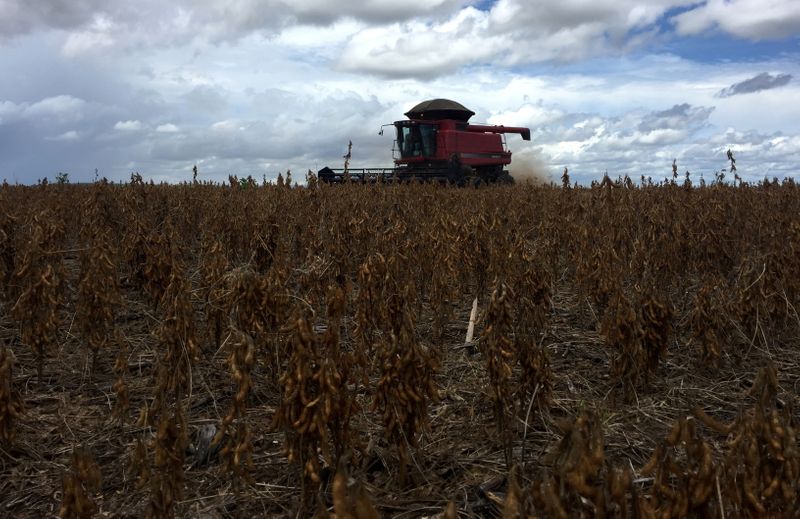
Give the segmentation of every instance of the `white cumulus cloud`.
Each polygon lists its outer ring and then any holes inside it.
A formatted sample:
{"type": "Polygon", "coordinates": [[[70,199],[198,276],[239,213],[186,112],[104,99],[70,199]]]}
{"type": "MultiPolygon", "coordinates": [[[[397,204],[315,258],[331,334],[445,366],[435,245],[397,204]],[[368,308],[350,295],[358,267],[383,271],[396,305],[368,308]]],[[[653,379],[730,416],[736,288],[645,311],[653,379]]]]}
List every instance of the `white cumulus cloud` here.
{"type": "Polygon", "coordinates": [[[142,129],[143,127],[142,123],[138,120],[128,120],[124,121],[118,121],[114,126],[114,130],[125,131],[137,131],[142,129]]]}
{"type": "Polygon", "coordinates": [[[61,122],[76,121],[82,118],[87,103],[82,99],[67,95],[58,95],[44,98],[38,101],[17,103],[10,101],[0,101],[0,124],[16,120],[61,122]]]}
{"type": "Polygon", "coordinates": [[[445,19],[412,21],[405,23],[367,27],[350,38],[342,53],[339,64],[345,70],[366,72],[389,77],[430,77],[450,73],[464,65],[496,63],[510,65],[551,61],[570,62],[607,53],[622,52],[632,44],[647,41],[645,29],[654,25],[670,8],[690,4],[681,0],[656,0],[645,5],[633,0],[598,0],[590,2],[583,0],[567,0],[550,4],[545,8],[537,8],[522,0],[498,0],[487,11],[468,6],[445,19]]]}
{"type": "Polygon", "coordinates": [[[171,123],[164,123],[166,124],[161,124],[156,127],[156,132],[161,133],[175,133],[179,131],[179,128],[175,125],[171,123]]]}
{"type": "Polygon", "coordinates": [[[718,28],[734,36],[756,40],[778,38],[795,35],[800,31],[800,3],[796,0],[708,0],[695,8],[675,16],[674,20],[679,34],[698,34],[713,28],[718,28]]]}

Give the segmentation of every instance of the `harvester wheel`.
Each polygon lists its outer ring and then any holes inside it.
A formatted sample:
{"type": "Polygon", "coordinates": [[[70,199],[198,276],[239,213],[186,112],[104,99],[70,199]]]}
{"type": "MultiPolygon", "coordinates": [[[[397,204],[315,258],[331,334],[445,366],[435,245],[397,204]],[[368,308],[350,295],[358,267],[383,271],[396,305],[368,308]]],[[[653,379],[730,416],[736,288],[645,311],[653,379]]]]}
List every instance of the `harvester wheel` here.
{"type": "Polygon", "coordinates": [[[463,187],[465,185],[467,177],[471,174],[471,169],[467,165],[463,165],[459,167],[451,167],[448,172],[448,180],[450,183],[459,187],[463,187]]]}

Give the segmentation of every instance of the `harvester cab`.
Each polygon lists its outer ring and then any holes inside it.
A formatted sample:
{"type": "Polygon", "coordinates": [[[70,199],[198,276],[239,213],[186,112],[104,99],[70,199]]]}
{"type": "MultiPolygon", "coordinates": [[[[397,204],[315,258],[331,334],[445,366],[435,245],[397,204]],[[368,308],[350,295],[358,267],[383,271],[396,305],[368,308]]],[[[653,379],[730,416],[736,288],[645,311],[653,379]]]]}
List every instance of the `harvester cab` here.
{"type": "Polygon", "coordinates": [[[394,168],[375,168],[339,170],[324,168],[318,172],[319,179],[325,182],[340,182],[347,178],[358,181],[389,180],[415,180],[449,182],[458,185],[514,181],[505,168],[511,161],[511,152],[506,148],[504,137],[505,133],[518,133],[525,140],[530,140],[529,128],[470,124],[469,120],[475,113],[455,101],[443,99],[434,99],[419,104],[405,114],[409,119],[393,122],[396,134],[393,150],[394,168]]]}

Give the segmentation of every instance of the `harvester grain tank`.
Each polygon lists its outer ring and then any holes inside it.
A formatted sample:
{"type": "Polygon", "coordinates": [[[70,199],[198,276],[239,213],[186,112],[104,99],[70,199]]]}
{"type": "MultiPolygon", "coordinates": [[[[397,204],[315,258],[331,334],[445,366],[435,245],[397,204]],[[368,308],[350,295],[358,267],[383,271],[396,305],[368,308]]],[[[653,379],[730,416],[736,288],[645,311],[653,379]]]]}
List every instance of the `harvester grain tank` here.
{"type": "Polygon", "coordinates": [[[505,145],[505,133],[520,134],[523,140],[530,140],[530,132],[528,128],[497,125],[470,124],[469,119],[476,114],[459,103],[445,99],[434,99],[420,103],[404,114],[409,119],[394,122],[395,138],[393,150],[395,168],[334,169],[326,167],[318,172],[318,177],[322,182],[337,183],[349,178],[354,181],[396,180],[405,181],[412,180],[449,182],[457,185],[502,182],[514,182],[505,167],[511,163],[511,153],[505,145]]]}

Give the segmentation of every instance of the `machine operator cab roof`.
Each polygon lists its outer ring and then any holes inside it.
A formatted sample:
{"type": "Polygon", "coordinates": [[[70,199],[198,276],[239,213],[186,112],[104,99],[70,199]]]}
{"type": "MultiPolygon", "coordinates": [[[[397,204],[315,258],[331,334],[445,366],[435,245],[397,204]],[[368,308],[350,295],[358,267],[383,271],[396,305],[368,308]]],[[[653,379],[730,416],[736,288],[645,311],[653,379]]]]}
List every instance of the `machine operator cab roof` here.
{"type": "Polygon", "coordinates": [[[446,99],[433,99],[421,102],[404,114],[410,119],[423,120],[435,120],[450,119],[458,121],[467,122],[475,113],[457,102],[446,99]]]}

